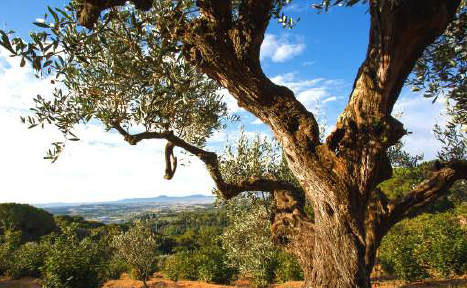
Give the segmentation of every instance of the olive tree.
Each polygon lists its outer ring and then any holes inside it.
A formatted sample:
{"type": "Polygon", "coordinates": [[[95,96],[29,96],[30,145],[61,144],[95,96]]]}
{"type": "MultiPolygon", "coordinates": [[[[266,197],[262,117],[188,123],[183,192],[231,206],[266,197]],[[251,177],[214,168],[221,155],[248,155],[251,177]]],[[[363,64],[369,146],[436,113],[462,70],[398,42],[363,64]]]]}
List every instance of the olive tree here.
{"type": "MultiPolygon", "coordinates": [[[[230,224],[225,229],[221,237],[223,246],[226,250],[230,265],[237,267],[242,274],[251,276],[253,282],[259,287],[265,287],[274,281],[274,271],[277,265],[279,253],[278,249],[271,240],[271,231],[270,218],[274,212],[274,199],[271,195],[261,192],[248,192],[228,201],[218,201],[220,206],[226,209],[230,224]]],[[[235,144],[227,145],[225,153],[221,156],[220,169],[226,181],[233,182],[246,177],[257,177],[265,175],[273,175],[279,179],[295,181],[282,156],[279,144],[268,137],[261,137],[257,134],[253,139],[249,139],[244,131],[240,131],[240,135],[235,144]]]]}
{"type": "Polygon", "coordinates": [[[141,221],[137,221],[128,231],[113,237],[112,245],[116,250],[116,257],[122,260],[127,264],[129,268],[134,269],[139,279],[137,280],[142,280],[144,287],[148,287],[146,282],[158,261],[157,248],[159,244],[155,236],[148,225],[141,221]]]}
{"type": "MultiPolygon", "coordinates": [[[[166,150],[167,178],[173,177],[175,162],[173,147],[179,147],[197,156],[204,162],[220,193],[227,200],[247,191],[269,192],[275,200],[276,210],[271,220],[272,233],[277,242],[297,256],[304,271],[305,287],[370,287],[370,275],[381,240],[392,226],[406,217],[415,215],[445,193],[456,181],[467,177],[467,164],[460,160],[437,163],[429,177],[404,197],[390,201],[376,186],[392,176],[392,169],[387,151],[407,133],[402,123],[392,116],[393,108],[408,77],[422,56],[440,55],[445,47],[455,49],[445,58],[456,57],[466,49],[448,40],[442,48],[434,41],[448,39],[452,33],[465,40],[465,2],[460,0],[324,0],[313,7],[325,9],[334,4],[352,5],[359,2],[368,5],[371,24],[366,58],[359,69],[346,107],[338,119],[335,128],[325,140],[321,140],[319,125],[314,115],[301,104],[290,89],[272,82],[263,72],[260,61],[260,49],[270,18],[278,18],[285,26],[293,24],[281,11],[291,0],[161,0],[76,0],[70,8],[71,12],[49,9],[54,23],[39,23],[47,32],[32,34],[33,42],[27,44],[19,38],[11,39],[2,31],[2,45],[12,53],[32,62],[37,71],[55,74],[67,90],[58,90],[52,101],[38,98],[35,117],[23,119],[32,125],[51,122],[57,125],[70,140],[76,140],[71,131],[74,124],[96,118],[105,123],[108,129],[116,129],[132,145],[146,139],[164,139],[169,142],[166,150]],[[220,173],[218,155],[203,148],[204,141],[213,130],[221,127],[226,114],[225,107],[215,93],[202,93],[211,85],[219,85],[227,89],[239,105],[268,125],[282,148],[288,165],[298,184],[268,174],[231,178],[220,173]],[[304,213],[305,202],[311,204],[314,212],[312,217],[304,213]],[[165,68],[179,64],[175,74],[165,68]],[[190,81],[196,75],[201,82],[190,81]],[[90,30],[78,27],[78,22],[90,30]]],[[[454,71],[465,78],[465,69],[454,71]]],[[[462,61],[466,58],[459,57],[451,60],[462,61]]]]}

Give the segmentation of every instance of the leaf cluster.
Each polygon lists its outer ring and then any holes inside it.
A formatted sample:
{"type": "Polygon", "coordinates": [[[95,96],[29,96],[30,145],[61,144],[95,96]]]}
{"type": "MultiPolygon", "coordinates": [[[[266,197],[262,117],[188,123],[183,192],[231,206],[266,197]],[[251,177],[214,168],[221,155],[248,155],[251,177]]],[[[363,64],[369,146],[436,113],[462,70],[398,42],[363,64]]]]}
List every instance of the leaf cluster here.
{"type": "Polygon", "coordinates": [[[412,86],[412,91],[422,91],[424,96],[428,98],[432,98],[434,103],[439,96],[445,96],[449,99],[454,100],[454,108],[456,112],[454,116],[454,122],[459,123],[467,123],[467,40],[467,1],[462,0],[458,11],[455,18],[450,24],[442,36],[426,49],[421,57],[417,62],[413,70],[412,77],[408,79],[407,84],[412,86]]]}
{"type": "MultiPolygon", "coordinates": [[[[75,141],[80,140],[73,131],[77,124],[86,123],[96,120],[104,124],[107,130],[119,126],[130,132],[154,132],[173,131],[175,135],[194,145],[202,146],[213,131],[223,128],[228,117],[226,105],[218,93],[219,86],[184,60],[180,53],[181,43],[173,39],[174,13],[192,8],[192,1],[179,1],[178,6],[172,1],[156,1],[150,12],[141,12],[130,6],[110,9],[103,14],[94,31],[89,31],[80,27],[77,21],[76,7],[73,3],[67,6],[67,10],[49,8],[44,21],[34,23],[46,31],[31,34],[32,42],[28,43],[17,37],[10,40],[9,35],[3,31],[1,45],[5,47],[14,55],[22,58],[22,66],[27,61],[31,62],[38,76],[49,77],[56,87],[52,97],[36,96],[32,116],[22,117],[22,121],[31,128],[38,125],[53,124],[62,132],[66,140],[75,141]]],[[[46,158],[54,160],[63,148],[65,142],[54,142],[53,149],[49,151],[46,158]]],[[[178,19],[187,21],[189,15],[181,14],[178,19]]]]}
{"type": "Polygon", "coordinates": [[[244,179],[253,178],[269,178],[297,183],[294,177],[288,167],[285,159],[282,153],[282,149],[277,141],[268,137],[261,137],[259,133],[251,137],[241,128],[237,141],[232,144],[228,143],[220,160],[219,167],[223,176],[225,177],[226,182],[235,183],[244,179]]]}

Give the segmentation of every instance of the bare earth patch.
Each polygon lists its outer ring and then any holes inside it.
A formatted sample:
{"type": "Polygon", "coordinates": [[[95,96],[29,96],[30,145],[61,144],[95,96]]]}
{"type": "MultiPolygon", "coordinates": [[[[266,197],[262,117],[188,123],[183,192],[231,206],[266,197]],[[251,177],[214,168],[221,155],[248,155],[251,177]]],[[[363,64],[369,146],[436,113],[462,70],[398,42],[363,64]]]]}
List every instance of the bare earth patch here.
{"type": "MultiPolygon", "coordinates": [[[[177,281],[177,282],[157,277],[147,282],[149,287],[154,288],[217,288],[240,287],[250,287],[248,281],[244,280],[240,280],[233,283],[233,285],[222,285],[193,281],[177,281]]],[[[378,288],[419,288],[446,287],[458,288],[467,287],[467,279],[452,279],[450,280],[437,280],[420,282],[407,284],[400,281],[385,281],[378,283],[374,283],[371,287],[378,288]]],[[[0,288],[40,288],[38,279],[27,277],[16,280],[11,280],[3,278],[0,278],[0,288]]],[[[130,279],[127,274],[123,274],[120,280],[109,280],[102,286],[105,288],[140,288],[144,287],[141,281],[130,279]]],[[[271,285],[271,288],[300,288],[303,282],[295,281],[279,284],[271,285]]]]}
{"type": "Polygon", "coordinates": [[[26,277],[24,278],[15,280],[11,280],[3,278],[0,278],[0,288],[32,288],[30,287],[36,288],[40,288],[40,286],[38,282],[38,279],[30,277],[26,277]]]}
{"type": "MultiPolygon", "coordinates": [[[[161,278],[154,278],[147,282],[148,286],[152,288],[161,287],[176,288],[215,288],[238,287],[250,287],[248,281],[239,280],[233,283],[233,285],[226,285],[212,284],[203,282],[193,281],[177,281],[177,282],[161,278]]],[[[103,287],[108,288],[140,288],[144,287],[141,281],[132,280],[125,274],[123,274],[120,280],[111,280],[106,282],[103,287]]],[[[288,283],[281,284],[271,285],[271,287],[278,288],[300,288],[303,282],[286,282],[288,283]]]]}
{"type": "Polygon", "coordinates": [[[385,281],[378,285],[377,285],[371,287],[386,288],[420,288],[443,287],[449,287],[454,288],[454,287],[458,288],[467,287],[467,279],[453,279],[449,280],[427,280],[415,283],[408,284],[401,281],[385,281]]]}
{"type": "MultiPolygon", "coordinates": [[[[374,283],[371,287],[378,288],[419,288],[442,287],[454,287],[458,288],[467,287],[467,279],[453,279],[449,280],[440,280],[426,281],[408,284],[401,281],[386,281],[378,283],[374,283]]],[[[155,278],[148,282],[148,286],[152,288],[159,287],[164,287],[173,288],[177,287],[184,288],[211,288],[244,287],[250,287],[248,281],[240,280],[233,283],[233,285],[222,285],[193,281],[178,281],[176,282],[161,278],[155,278]]],[[[143,286],[142,282],[130,279],[125,273],[120,280],[111,280],[105,283],[103,287],[112,288],[142,288],[143,286]]],[[[300,288],[304,282],[294,281],[281,284],[270,285],[273,288],[300,288]]]]}

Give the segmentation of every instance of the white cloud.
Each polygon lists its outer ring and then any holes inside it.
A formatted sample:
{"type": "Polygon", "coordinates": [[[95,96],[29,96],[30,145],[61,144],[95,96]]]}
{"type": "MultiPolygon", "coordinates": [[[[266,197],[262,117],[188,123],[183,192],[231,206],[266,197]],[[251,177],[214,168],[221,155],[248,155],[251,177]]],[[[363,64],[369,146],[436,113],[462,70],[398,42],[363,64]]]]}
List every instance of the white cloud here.
{"type": "Polygon", "coordinates": [[[294,72],[284,74],[281,74],[271,78],[274,83],[285,86],[292,90],[297,98],[307,109],[316,113],[316,109],[322,109],[325,104],[331,102],[335,101],[339,98],[333,94],[342,93],[343,82],[339,80],[328,80],[323,78],[319,78],[303,80],[297,80],[294,72]]]}
{"type": "Polygon", "coordinates": [[[255,118],[255,120],[251,122],[251,124],[258,125],[264,124],[261,120],[257,118],[256,120],[255,118]]]}
{"type": "Polygon", "coordinates": [[[297,94],[297,99],[309,110],[313,109],[313,107],[317,105],[319,101],[328,96],[328,92],[325,88],[321,87],[317,87],[315,88],[309,88],[297,94]]]}
{"type": "Polygon", "coordinates": [[[332,96],[330,97],[329,97],[323,100],[322,103],[326,103],[336,101],[337,99],[337,97],[336,96],[332,96]]]}
{"type": "Polygon", "coordinates": [[[283,62],[292,58],[297,55],[301,54],[305,48],[305,44],[298,39],[294,39],[298,43],[292,43],[290,36],[284,35],[279,37],[275,35],[271,34],[266,34],[263,42],[261,48],[261,52],[260,56],[261,60],[269,58],[275,63],[279,62],[283,62]]]}
{"type": "Polygon", "coordinates": [[[403,137],[402,141],[405,143],[404,149],[413,155],[420,154],[424,154],[426,160],[430,160],[436,158],[437,153],[441,147],[441,143],[435,139],[432,130],[436,123],[443,124],[445,120],[443,116],[439,115],[444,111],[444,105],[441,101],[437,101],[433,105],[431,99],[422,98],[419,94],[407,93],[400,97],[394,108],[394,111],[402,111],[403,113],[399,119],[404,125],[405,129],[413,133],[403,137]]]}
{"type": "Polygon", "coordinates": [[[227,105],[227,110],[228,108],[229,113],[234,113],[241,112],[245,111],[245,110],[238,106],[237,101],[230,93],[227,89],[224,88],[219,91],[220,96],[221,94],[222,96],[224,101],[227,105]]]}
{"type": "Polygon", "coordinates": [[[221,143],[225,142],[225,141],[227,137],[227,133],[223,130],[219,131],[215,131],[211,137],[209,139],[209,143],[221,143]]]}
{"type": "Polygon", "coordinates": [[[133,197],[149,197],[162,194],[183,195],[198,193],[209,194],[213,184],[202,162],[194,157],[183,155],[176,150],[177,156],[191,163],[188,167],[180,165],[173,180],[169,181],[163,179],[164,167],[163,153],[164,141],[146,140],[135,146],[130,146],[115,132],[105,132],[103,126],[95,124],[77,126],[76,133],[81,142],[68,142],[64,151],[56,163],[52,164],[43,158],[52,141],[61,140],[61,135],[52,127],[29,129],[19,122],[19,116],[25,115],[33,103],[32,99],[37,94],[50,95],[53,87],[47,79],[36,79],[32,74],[30,67],[20,68],[17,58],[10,58],[7,52],[0,50],[0,123],[2,123],[2,141],[0,141],[0,158],[2,162],[0,166],[1,187],[0,202],[42,203],[47,202],[73,202],[111,200],[133,197]]]}

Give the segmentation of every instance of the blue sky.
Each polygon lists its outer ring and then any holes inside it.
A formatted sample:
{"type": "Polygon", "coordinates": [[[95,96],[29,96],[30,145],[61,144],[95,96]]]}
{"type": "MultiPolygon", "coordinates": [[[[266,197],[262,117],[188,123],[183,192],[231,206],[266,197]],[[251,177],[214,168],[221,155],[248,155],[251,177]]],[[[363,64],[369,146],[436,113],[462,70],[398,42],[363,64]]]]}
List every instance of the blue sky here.
{"type": "MultiPolygon", "coordinates": [[[[169,181],[163,180],[163,141],[147,141],[135,146],[128,146],[117,133],[107,132],[98,124],[77,127],[77,132],[82,141],[68,144],[64,153],[54,165],[42,158],[52,141],[60,140],[60,135],[52,128],[29,130],[19,122],[19,116],[27,114],[35,94],[49,95],[52,89],[49,79],[34,79],[31,67],[19,68],[19,59],[11,58],[5,50],[0,50],[0,119],[3,139],[0,143],[0,184],[0,202],[42,203],[47,202],[74,202],[112,200],[133,197],[150,197],[163,194],[180,196],[197,193],[210,194],[213,184],[200,161],[192,157],[180,155],[187,166],[180,166],[173,180],[169,181]]],[[[300,101],[309,109],[325,115],[327,132],[331,131],[337,117],[346,105],[356,72],[364,59],[368,42],[369,16],[365,5],[358,5],[352,8],[336,7],[327,13],[318,14],[309,7],[310,1],[297,1],[285,11],[290,17],[301,19],[293,30],[284,29],[273,20],[270,24],[262,47],[261,58],[264,71],[275,83],[287,86],[293,90],[300,101]]],[[[443,121],[439,116],[443,107],[442,103],[434,103],[405,89],[402,93],[394,111],[403,111],[401,120],[412,134],[404,139],[408,151],[414,154],[425,153],[425,160],[434,158],[439,147],[431,132],[434,123],[443,121]]],[[[0,24],[4,30],[15,30],[18,36],[28,39],[29,31],[36,29],[32,23],[37,18],[43,18],[47,6],[64,7],[65,0],[25,0],[21,1],[9,1],[7,9],[0,10],[0,24]]],[[[226,91],[222,91],[231,111],[239,115],[246,131],[269,134],[269,128],[247,112],[238,108],[234,100],[226,91]]],[[[222,148],[226,139],[233,140],[238,133],[238,126],[232,124],[227,130],[216,133],[209,143],[209,147],[222,148]]]]}

